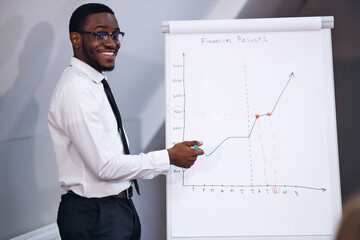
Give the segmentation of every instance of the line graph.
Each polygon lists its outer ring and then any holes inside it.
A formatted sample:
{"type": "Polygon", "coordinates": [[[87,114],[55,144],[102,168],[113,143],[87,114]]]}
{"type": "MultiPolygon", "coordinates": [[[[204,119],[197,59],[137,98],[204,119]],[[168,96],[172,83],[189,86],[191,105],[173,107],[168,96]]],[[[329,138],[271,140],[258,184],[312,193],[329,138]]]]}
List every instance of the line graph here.
{"type": "MultiPolygon", "coordinates": [[[[295,78],[294,72],[291,72],[288,76],[287,80],[278,95],[270,111],[265,113],[260,113],[253,115],[253,118],[249,132],[245,135],[232,136],[228,136],[223,139],[212,149],[204,153],[204,157],[210,157],[214,155],[222,146],[231,140],[242,139],[246,140],[248,138],[249,142],[253,135],[253,131],[256,124],[262,117],[272,117],[276,111],[278,105],[281,101],[282,97],[284,93],[291,83],[295,78]]],[[[185,181],[185,175],[186,169],[182,169],[182,187],[218,187],[241,188],[260,188],[273,187],[290,188],[301,189],[316,190],[324,192],[327,188],[292,184],[269,184],[265,180],[266,184],[253,184],[253,167],[251,162],[251,184],[187,184],[185,181]]],[[[182,114],[182,117],[171,114],[169,110],[171,107],[168,108],[168,112],[173,116],[172,117],[182,121],[182,127],[178,129],[182,129],[182,141],[186,140],[185,139],[187,126],[186,125],[187,116],[186,95],[186,78],[185,80],[186,72],[186,57],[185,53],[182,53],[182,64],[173,66],[181,70],[182,78],[175,81],[182,83],[182,94],[178,94],[174,95],[182,98],[182,106],[178,104],[175,108],[179,110],[174,112],[177,114],[182,114]]],[[[264,175],[266,175],[266,166],[264,166],[264,175]]],[[[265,154],[264,157],[263,155],[265,165],[265,154]]],[[[262,151],[264,155],[264,150],[262,150],[262,151]]]]}
{"type": "MultiPolygon", "coordinates": [[[[213,150],[209,153],[204,153],[205,156],[210,156],[223,144],[227,141],[231,139],[246,139],[251,137],[253,129],[255,125],[257,120],[261,117],[266,116],[272,116],[284,92],[288,86],[290,82],[295,76],[293,72],[291,74],[290,72],[288,80],[283,88],[272,109],[271,112],[269,112],[261,114],[256,114],[249,134],[245,136],[231,136],[227,137],[218,144],[214,150],[213,150]]],[[[183,129],[183,137],[182,141],[186,140],[185,139],[185,131],[186,127],[185,124],[186,104],[185,81],[185,53],[182,54],[183,63],[182,67],[183,73],[183,82],[182,80],[183,86],[183,115],[184,122],[183,129]]]]}
{"type": "Polygon", "coordinates": [[[255,115],[255,118],[252,125],[250,132],[247,136],[230,136],[226,138],[217,145],[216,148],[209,153],[204,153],[205,156],[210,156],[223,144],[227,141],[231,139],[246,139],[251,137],[253,130],[257,120],[261,117],[266,116],[272,116],[281,97],[283,93],[292,79],[292,78],[296,77],[294,75],[294,73],[291,73],[287,82],[280,94],[271,112],[270,112],[263,114],[255,115]]]}

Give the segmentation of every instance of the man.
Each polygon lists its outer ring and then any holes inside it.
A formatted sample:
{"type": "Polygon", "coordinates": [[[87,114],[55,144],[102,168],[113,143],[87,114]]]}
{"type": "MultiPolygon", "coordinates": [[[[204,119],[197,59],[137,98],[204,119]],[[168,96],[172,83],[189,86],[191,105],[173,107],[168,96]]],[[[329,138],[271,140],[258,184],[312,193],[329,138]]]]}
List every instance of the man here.
{"type": "Polygon", "coordinates": [[[148,179],[168,172],[170,164],[185,168],[192,167],[198,155],[203,155],[203,150],[194,146],[203,144],[196,141],[179,143],[166,150],[151,152],[147,154],[129,155],[125,134],[122,127],[121,118],[106,80],[105,71],[110,71],[114,69],[115,59],[121,44],[121,39],[124,34],[119,27],[113,11],[107,6],[100,4],[85,4],[76,9],[71,17],[69,26],[70,38],[75,56],[71,58],[70,64],[61,77],[54,91],[50,105],[48,119],[48,124],[54,147],[58,166],[58,175],[62,188],[68,192],[63,195],[59,206],[57,223],[63,240],[70,239],[140,239],[140,222],[131,198],[132,192],[131,182],[137,187],[136,178],[148,179]]]}

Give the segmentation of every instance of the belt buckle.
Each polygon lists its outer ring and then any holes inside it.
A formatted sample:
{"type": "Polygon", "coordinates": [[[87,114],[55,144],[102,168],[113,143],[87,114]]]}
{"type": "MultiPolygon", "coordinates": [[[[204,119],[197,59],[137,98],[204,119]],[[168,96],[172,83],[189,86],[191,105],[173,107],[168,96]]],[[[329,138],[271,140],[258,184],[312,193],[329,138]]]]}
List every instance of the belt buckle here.
{"type": "Polygon", "coordinates": [[[125,190],[126,192],[126,198],[129,199],[130,199],[130,197],[129,188],[125,190]]]}

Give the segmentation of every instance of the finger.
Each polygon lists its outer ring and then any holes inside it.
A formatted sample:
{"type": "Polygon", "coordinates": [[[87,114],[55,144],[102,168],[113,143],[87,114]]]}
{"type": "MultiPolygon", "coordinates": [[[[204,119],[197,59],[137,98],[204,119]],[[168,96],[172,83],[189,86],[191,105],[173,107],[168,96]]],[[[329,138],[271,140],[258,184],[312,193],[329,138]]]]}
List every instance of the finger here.
{"type": "Polygon", "coordinates": [[[203,155],[204,153],[203,149],[202,149],[198,147],[196,147],[196,145],[193,147],[191,147],[192,152],[191,152],[192,154],[191,155],[196,157],[200,155],[203,155]]]}
{"type": "Polygon", "coordinates": [[[196,146],[196,141],[185,141],[183,142],[185,146],[190,147],[194,146],[195,144],[196,146]]]}
{"type": "Polygon", "coordinates": [[[196,150],[196,154],[199,155],[203,155],[204,153],[203,149],[199,148],[196,150]]]}
{"type": "Polygon", "coordinates": [[[185,141],[184,144],[189,147],[192,147],[196,145],[199,146],[203,145],[203,142],[194,140],[192,141],[185,141]]]}

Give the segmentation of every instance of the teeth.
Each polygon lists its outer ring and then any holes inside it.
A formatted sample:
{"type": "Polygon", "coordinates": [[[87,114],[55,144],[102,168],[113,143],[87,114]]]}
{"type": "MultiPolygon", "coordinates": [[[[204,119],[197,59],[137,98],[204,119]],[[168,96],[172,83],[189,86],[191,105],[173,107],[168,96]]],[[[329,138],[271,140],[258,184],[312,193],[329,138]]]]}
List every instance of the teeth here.
{"type": "Polygon", "coordinates": [[[102,54],[110,56],[114,55],[114,52],[103,52],[102,54]]]}

